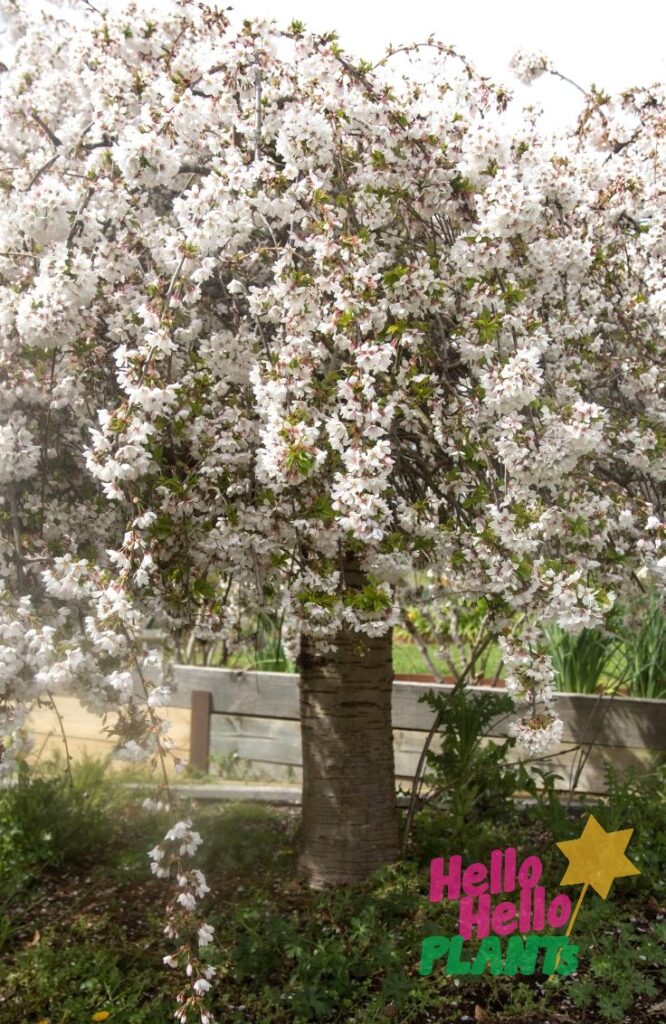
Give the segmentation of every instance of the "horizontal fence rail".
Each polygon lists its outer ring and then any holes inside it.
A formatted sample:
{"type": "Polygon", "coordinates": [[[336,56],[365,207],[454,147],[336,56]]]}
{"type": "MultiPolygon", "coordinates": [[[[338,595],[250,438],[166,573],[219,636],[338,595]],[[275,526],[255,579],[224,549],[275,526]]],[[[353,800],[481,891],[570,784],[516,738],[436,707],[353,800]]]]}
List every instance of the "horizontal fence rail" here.
{"type": "MultiPolygon", "coordinates": [[[[175,693],[171,703],[176,707],[191,708],[190,762],[205,771],[210,759],[242,758],[270,778],[300,780],[302,764],[299,712],[299,680],[298,675],[177,665],[173,667],[175,693]]],[[[603,793],[605,781],[605,766],[645,768],[655,756],[666,751],[666,701],[573,694],[558,695],[557,712],[564,722],[562,742],[542,763],[562,776],[561,787],[570,788],[579,747],[593,745],[577,786],[578,792],[603,793]]],[[[404,785],[413,777],[425,738],[433,723],[434,712],[418,699],[428,690],[449,694],[453,685],[397,678],[394,683],[392,709],[396,779],[404,785]]],[[[501,716],[491,727],[489,736],[503,738],[515,716],[501,716]]],[[[470,692],[488,692],[488,687],[469,687],[470,692]]]]}

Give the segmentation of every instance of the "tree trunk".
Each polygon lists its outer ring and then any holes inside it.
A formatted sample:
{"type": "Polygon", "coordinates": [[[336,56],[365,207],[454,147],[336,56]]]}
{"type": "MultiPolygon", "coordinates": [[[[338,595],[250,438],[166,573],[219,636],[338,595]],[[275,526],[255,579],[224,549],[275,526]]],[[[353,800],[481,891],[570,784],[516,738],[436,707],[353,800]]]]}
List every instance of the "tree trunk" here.
{"type": "MultiPolygon", "coordinates": [[[[335,651],[322,653],[318,640],[305,636],[301,640],[301,718],[303,758],[302,851],[300,871],[314,889],[366,879],[375,869],[398,858],[399,848],[391,717],[392,669],[391,633],[375,638],[345,630],[338,635],[335,651]]],[[[363,574],[353,568],[345,573],[346,586],[362,586],[363,574]]]]}

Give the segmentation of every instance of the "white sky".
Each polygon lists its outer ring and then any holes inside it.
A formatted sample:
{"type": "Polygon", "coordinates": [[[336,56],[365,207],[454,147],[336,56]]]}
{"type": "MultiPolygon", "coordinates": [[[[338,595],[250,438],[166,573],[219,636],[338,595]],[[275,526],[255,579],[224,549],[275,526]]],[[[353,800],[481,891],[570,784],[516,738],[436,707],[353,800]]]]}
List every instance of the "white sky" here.
{"type": "MultiPolygon", "coordinates": [[[[482,73],[511,86],[518,99],[543,106],[551,124],[563,125],[574,117],[580,106],[581,96],[571,86],[545,75],[528,89],[517,82],[507,66],[517,48],[549,55],[558,70],[587,88],[593,83],[610,91],[666,80],[666,2],[662,0],[501,0],[391,0],[368,2],[361,0],[336,0],[332,3],[318,3],[307,0],[229,0],[236,16],[244,18],[260,16],[275,18],[281,28],[295,18],[304,22],[308,29],[318,32],[336,30],[342,46],[354,55],[373,61],[382,56],[388,43],[396,45],[425,39],[431,33],[462,51],[482,73]]],[[[105,2],[117,9],[125,6],[125,0],[97,0],[100,6],[105,2]]],[[[21,0],[25,5],[46,6],[49,0],[21,0]]]]}
{"type": "Polygon", "coordinates": [[[518,48],[549,55],[558,70],[586,88],[593,83],[612,92],[633,85],[643,85],[666,80],[666,2],[662,0],[483,0],[388,0],[381,2],[346,0],[318,4],[305,0],[230,0],[235,10],[244,17],[260,15],[272,17],[284,24],[296,17],[314,31],[336,30],[344,47],[369,61],[380,57],[387,46],[425,39],[431,33],[463,52],[482,74],[507,82],[521,100],[542,105],[551,120],[562,125],[578,111],[582,97],[571,86],[546,75],[528,88],[518,84],[507,65],[518,48]]]}

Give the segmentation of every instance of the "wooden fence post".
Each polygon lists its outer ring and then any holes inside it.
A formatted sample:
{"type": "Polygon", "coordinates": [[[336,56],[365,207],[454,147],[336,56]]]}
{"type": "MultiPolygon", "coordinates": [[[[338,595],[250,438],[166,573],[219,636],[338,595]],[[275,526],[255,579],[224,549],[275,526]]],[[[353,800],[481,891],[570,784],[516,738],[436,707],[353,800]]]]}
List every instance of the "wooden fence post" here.
{"type": "Polygon", "coordinates": [[[212,706],[212,694],[208,691],[193,690],[191,694],[190,759],[190,765],[208,773],[209,761],[210,735],[210,721],[212,706]]]}

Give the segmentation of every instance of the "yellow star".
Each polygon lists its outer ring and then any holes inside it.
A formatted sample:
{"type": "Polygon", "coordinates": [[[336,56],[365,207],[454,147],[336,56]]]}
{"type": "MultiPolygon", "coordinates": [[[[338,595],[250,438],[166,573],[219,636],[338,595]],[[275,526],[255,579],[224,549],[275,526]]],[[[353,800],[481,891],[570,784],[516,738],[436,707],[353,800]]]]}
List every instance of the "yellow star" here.
{"type": "Polygon", "coordinates": [[[593,815],[590,815],[581,836],[574,840],[560,842],[556,844],[570,863],[560,883],[566,885],[580,884],[591,885],[598,894],[605,899],[615,878],[640,874],[640,870],[625,856],[624,852],[634,829],[628,829],[612,832],[606,832],[593,815]]]}

